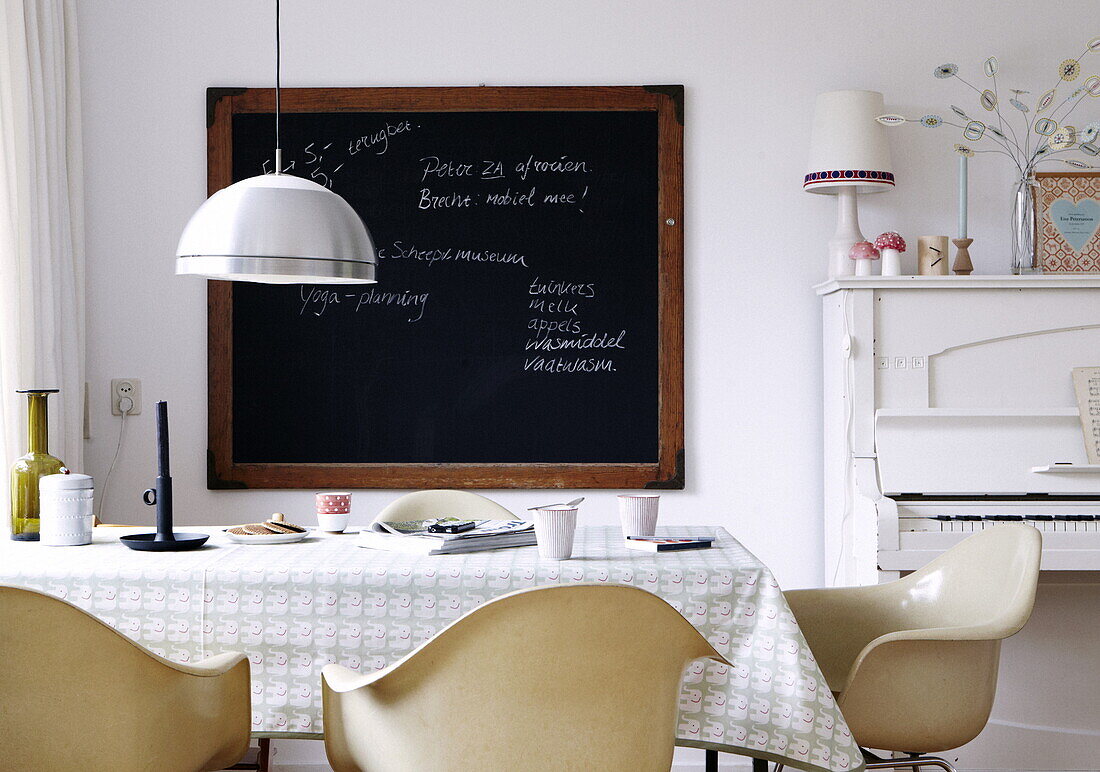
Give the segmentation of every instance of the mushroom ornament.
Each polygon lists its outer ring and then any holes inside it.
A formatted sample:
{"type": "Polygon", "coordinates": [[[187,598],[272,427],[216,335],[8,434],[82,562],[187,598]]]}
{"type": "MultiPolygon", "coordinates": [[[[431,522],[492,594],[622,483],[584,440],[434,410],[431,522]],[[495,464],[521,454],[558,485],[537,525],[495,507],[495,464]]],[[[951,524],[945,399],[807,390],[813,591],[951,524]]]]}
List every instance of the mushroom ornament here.
{"type": "Polygon", "coordinates": [[[880,256],[880,251],[870,242],[864,240],[853,245],[850,250],[848,255],[851,260],[855,261],[856,267],[856,276],[869,276],[873,274],[872,267],[874,261],[879,260],[880,256]]]}
{"type": "Polygon", "coordinates": [[[897,232],[884,232],[877,237],[874,243],[875,247],[881,250],[881,272],[883,276],[894,276],[901,275],[901,269],[900,254],[906,251],[906,245],[904,240],[897,232]]]}

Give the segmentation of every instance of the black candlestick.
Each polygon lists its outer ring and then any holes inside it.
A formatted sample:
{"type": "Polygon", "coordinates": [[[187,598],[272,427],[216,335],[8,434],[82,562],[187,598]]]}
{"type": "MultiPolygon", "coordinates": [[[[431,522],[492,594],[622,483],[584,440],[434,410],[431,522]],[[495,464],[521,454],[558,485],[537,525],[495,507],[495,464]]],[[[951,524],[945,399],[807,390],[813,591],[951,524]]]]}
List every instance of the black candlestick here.
{"type": "Polygon", "coordinates": [[[142,500],[149,506],[155,505],[157,532],[119,537],[121,541],[132,549],[146,551],[181,551],[197,549],[208,540],[209,535],[196,533],[173,533],[173,500],[170,467],[169,436],[167,401],[157,401],[156,406],[156,420],[158,471],[154,488],[145,490],[142,500]]]}
{"type": "MultiPolygon", "coordinates": [[[[167,407],[166,401],[157,401],[156,406],[156,431],[158,462],[158,475],[156,479],[151,502],[146,498],[146,504],[155,504],[157,531],[155,538],[156,542],[175,541],[173,523],[172,480],[170,474],[169,434],[167,407]]],[[[150,491],[146,491],[147,497],[150,491]]]]}
{"type": "Polygon", "coordinates": [[[167,402],[159,400],[156,404],[156,430],[158,453],[158,475],[166,478],[170,476],[169,432],[167,402]]]}

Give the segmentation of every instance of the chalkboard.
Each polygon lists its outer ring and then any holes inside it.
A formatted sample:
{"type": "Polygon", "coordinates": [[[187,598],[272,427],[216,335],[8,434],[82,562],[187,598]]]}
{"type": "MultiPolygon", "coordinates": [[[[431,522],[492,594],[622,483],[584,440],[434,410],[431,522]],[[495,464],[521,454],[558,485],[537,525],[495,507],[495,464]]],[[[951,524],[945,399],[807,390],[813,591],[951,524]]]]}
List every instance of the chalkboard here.
{"type": "MultiPolygon", "coordinates": [[[[682,91],[677,87],[577,88],[284,89],[281,139],[284,170],[329,186],[360,212],[379,252],[377,285],[270,285],[210,281],[210,487],[682,487],[682,91]]],[[[210,191],[272,169],[273,93],[268,90],[210,90],[210,191]]]]}

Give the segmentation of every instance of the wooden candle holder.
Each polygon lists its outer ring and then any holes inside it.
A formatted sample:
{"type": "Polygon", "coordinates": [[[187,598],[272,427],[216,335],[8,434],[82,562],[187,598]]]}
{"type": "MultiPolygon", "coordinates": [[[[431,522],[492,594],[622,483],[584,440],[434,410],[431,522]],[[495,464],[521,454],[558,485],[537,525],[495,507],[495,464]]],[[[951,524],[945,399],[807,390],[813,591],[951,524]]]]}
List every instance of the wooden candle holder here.
{"type": "Polygon", "coordinates": [[[956,246],[957,250],[955,260],[952,269],[956,275],[970,275],[973,270],[973,265],[968,250],[969,246],[973,243],[973,239],[968,238],[962,239],[952,239],[952,243],[956,246]]]}

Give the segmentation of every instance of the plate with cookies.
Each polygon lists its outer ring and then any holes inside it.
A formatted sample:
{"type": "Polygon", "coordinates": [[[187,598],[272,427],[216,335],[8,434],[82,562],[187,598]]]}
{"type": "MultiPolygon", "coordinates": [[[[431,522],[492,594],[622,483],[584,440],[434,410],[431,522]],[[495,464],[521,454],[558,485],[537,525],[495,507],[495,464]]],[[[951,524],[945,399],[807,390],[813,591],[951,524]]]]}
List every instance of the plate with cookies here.
{"type": "Polygon", "coordinates": [[[287,544],[301,541],[307,537],[312,529],[287,522],[283,513],[274,513],[270,518],[262,522],[238,525],[225,529],[225,533],[231,541],[244,544],[287,544]]]}

